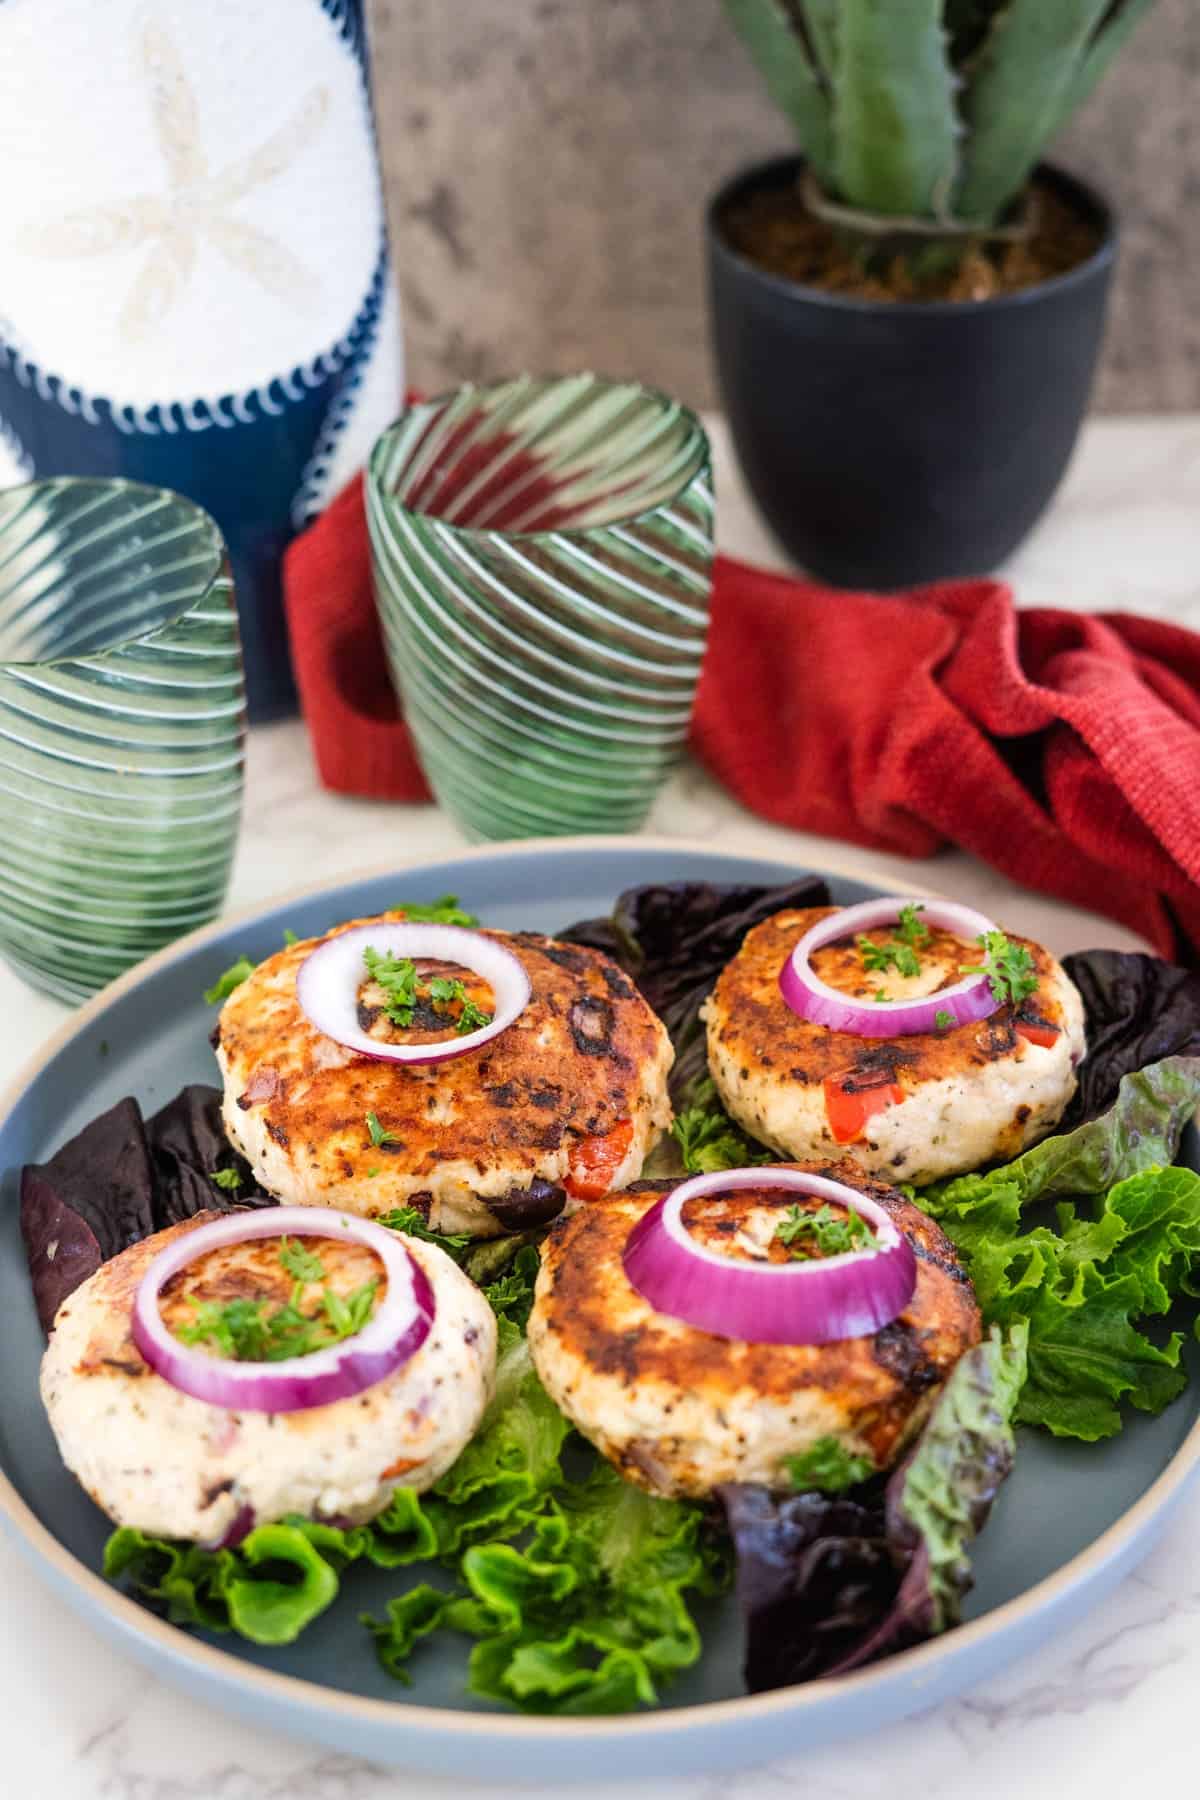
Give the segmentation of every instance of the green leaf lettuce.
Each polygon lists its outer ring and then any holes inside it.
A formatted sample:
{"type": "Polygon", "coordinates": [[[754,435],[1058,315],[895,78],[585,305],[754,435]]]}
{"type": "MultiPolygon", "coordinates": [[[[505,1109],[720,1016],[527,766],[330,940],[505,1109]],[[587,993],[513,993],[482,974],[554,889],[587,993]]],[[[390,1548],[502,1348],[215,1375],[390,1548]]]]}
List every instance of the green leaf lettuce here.
{"type": "Polygon", "coordinates": [[[480,1430],[451,1469],[427,1495],[397,1487],[387,1509],[369,1524],[346,1528],[298,1517],[254,1529],[238,1547],[212,1550],[123,1528],[112,1534],[106,1546],[104,1568],[109,1579],[122,1580],[174,1622],[221,1632],[232,1630],[261,1644],[291,1643],[337,1596],[340,1571],[361,1559],[386,1569],[434,1559],[453,1564],[465,1546],[481,1541],[496,1542],[523,1533],[561,1478],[559,1454],[569,1426],[537,1381],[520,1328],[502,1318],[496,1393],[480,1430]]]}
{"type": "Polygon", "coordinates": [[[1192,1264],[1200,1252],[1200,1175],[1171,1166],[1182,1132],[1200,1100],[1200,1058],[1174,1056],[1122,1078],[1116,1101],[1107,1112],[1068,1133],[1046,1139],[1006,1166],[944,1182],[922,1192],[917,1199],[951,1237],[966,1261],[985,1319],[1002,1325],[1027,1321],[1029,1372],[1016,1417],[1060,1435],[1095,1441],[1121,1429],[1123,1403],[1156,1414],[1184,1388],[1179,1333],[1147,1333],[1142,1323],[1162,1317],[1188,1286],[1192,1264]]]}
{"type": "Polygon", "coordinates": [[[524,1547],[494,1541],[468,1549],[460,1564],[467,1592],[448,1596],[428,1587],[391,1602],[384,1620],[369,1620],[384,1667],[401,1674],[417,1636],[438,1625],[476,1638],[468,1666],[471,1692],[536,1713],[595,1714],[655,1704],[662,1682],[699,1659],[700,1637],[685,1595],[715,1593],[724,1573],[722,1558],[706,1541],[701,1507],[655,1498],[627,1484],[608,1464],[598,1462],[585,1482],[565,1485],[545,1502],[524,1547]]]}

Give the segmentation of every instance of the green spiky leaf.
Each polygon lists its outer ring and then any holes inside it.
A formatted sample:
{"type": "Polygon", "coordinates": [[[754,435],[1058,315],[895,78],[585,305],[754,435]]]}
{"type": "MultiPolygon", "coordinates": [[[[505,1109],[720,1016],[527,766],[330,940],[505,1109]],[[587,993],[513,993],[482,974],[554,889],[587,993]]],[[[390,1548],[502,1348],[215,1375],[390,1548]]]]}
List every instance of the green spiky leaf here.
{"type": "Polygon", "coordinates": [[[1114,0],[1086,47],[1051,128],[1051,135],[1055,134],[1090,96],[1137,25],[1153,4],[1155,0],[1114,0]]]}
{"type": "Polygon", "coordinates": [[[837,195],[853,206],[870,213],[937,217],[946,210],[956,173],[960,124],[955,106],[955,79],[948,60],[941,0],[843,0],[840,7],[833,116],[834,162],[837,195]]]}
{"type": "Polygon", "coordinates": [[[726,12],[766,83],[771,98],[793,125],[812,170],[824,186],[832,182],[833,166],[830,103],[826,82],[814,61],[801,7],[793,0],[724,0],[726,12]]]}
{"type": "Polygon", "coordinates": [[[998,220],[1023,187],[1048,140],[1061,121],[1097,28],[1111,0],[1011,0],[995,14],[963,105],[968,128],[955,210],[960,218],[988,223],[998,220]]]}
{"type": "Polygon", "coordinates": [[[1020,193],[1047,144],[1095,88],[1154,0],[725,0],[726,10],[762,73],[772,96],[794,125],[816,178],[828,195],[877,220],[905,215],[969,227],[996,225],[1020,193]]]}

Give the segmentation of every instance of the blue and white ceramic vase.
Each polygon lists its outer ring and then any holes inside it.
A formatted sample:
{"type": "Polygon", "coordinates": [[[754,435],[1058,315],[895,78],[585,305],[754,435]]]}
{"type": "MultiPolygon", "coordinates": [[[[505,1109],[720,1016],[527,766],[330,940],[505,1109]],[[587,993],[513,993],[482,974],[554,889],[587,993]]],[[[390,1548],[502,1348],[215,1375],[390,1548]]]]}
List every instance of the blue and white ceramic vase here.
{"type": "Polygon", "coordinates": [[[285,544],[365,460],[373,441],[397,412],[403,383],[399,320],[390,280],[385,219],[374,138],[361,0],[0,0],[0,487],[50,473],[119,474],[180,490],[212,512],[230,548],[239,599],[252,718],[289,711],[294,701],[280,593],[280,559],[285,544]]]}

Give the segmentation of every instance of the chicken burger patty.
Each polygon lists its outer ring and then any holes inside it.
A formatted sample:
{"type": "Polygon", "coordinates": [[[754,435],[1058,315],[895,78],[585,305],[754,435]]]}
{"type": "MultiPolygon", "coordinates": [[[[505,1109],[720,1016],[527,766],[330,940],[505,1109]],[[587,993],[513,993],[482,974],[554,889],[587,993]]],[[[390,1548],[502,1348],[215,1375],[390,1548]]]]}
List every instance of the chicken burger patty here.
{"type": "MultiPolygon", "coordinates": [[[[965,1350],[980,1340],[980,1317],[969,1282],[941,1228],[898,1193],[865,1177],[856,1164],[846,1162],[814,1171],[861,1190],[887,1209],[917,1254],[917,1280],[911,1302],[895,1320],[872,1335],[817,1346],[755,1343],[713,1335],[658,1311],[629,1283],[623,1255],[632,1227],[676,1183],[647,1181],[558,1222],[546,1239],[527,1336],[537,1371],[547,1391],[582,1433],[633,1482],[661,1495],[704,1497],[725,1481],[791,1487],[785,1462],[829,1436],[879,1469],[889,1468],[925,1417],[940,1386],[965,1350]]],[[[822,1206],[817,1198],[770,1187],[765,1187],[693,1198],[683,1207],[683,1223],[704,1244],[736,1259],[787,1261],[791,1250],[776,1234],[781,1221],[822,1206]]]]}
{"type": "MultiPolygon", "coordinates": [[[[336,1206],[370,1218],[412,1205],[438,1230],[486,1236],[543,1223],[561,1211],[569,1196],[582,1200],[637,1179],[648,1153],[672,1118],[666,1082],[674,1054],[666,1030],[623,972],[601,953],[531,933],[485,932],[517,955],[531,979],[531,999],[513,1025],[479,1049],[437,1064],[419,1065],[373,1060],[322,1035],[298,1005],[295,977],[316,941],[296,944],[267,959],[231,994],[220,1015],[216,1044],[223,1080],[226,1130],[265,1188],[289,1204],[336,1206]]],[[[397,1027],[388,1015],[386,994],[364,971],[359,997],[359,1024],[380,1040],[429,1041],[454,1036],[454,1014],[419,996],[410,1027],[397,1027]]],[[[417,963],[419,979],[461,978],[465,998],[490,1012],[491,990],[473,972],[444,964],[417,963]]]]}
{"type": "MultiPolygon", "coordinates": [[[[779,972],[800,936],[836,908],[783,911],[751,929],[705,1004],[709,1067],[724,1107],[745,1130],[782,1155],[806,1159],[851,1153],[868,1171],[917,1185],[1014,1156],[1055,1127],[1076,1088],[1075,1068],[1085,1051],[1082,1001],[1056,958],[1028,939],[1010,938],[1030,954],[1038,988],[1015,1008],[1007,1003],[982,1022],[895,1038],[861,1037],[803,1020],[786,1005],[779,990],[779,972]]],[[[931,996],[980,962],[980,947],[931,927],[920,948],[918,975],[868,968],[856,941],[836,942],[814,952],[810,965],[823,982],[863,1001],[931,996]]],[[[886,927],[862,935],[882,945],[892,935],[886,927]]]]}
{"type": "MultiPolygon", "coordinates": [[[[397,1370],[351,1399],[293,1412],[230,1410],[186,1395],[148,1367],[130,1335],[134,1293],[157,1253],[216,1214],[202,1215],[138,1243],[104,1264],[60,1306],[42,1365],[41,1394],[64,1461],[97,1505],[116,1523],[157,1535],[218,1544],[237,1522],[267,1523],[291,1514],[359,1523],[383,1511],[398,1485],[425,1490],[449,1468],[478,1428],[492,1390],[496,1349],[495,1316],[479,1289],[436,1246],[406,1238],[404,1242],[429,1279],[435,1298],[435,1320],[421,1348],[397,1370]]],[[[167,1282],[160,1299],[162,1317],[172,1332],[196,1320],[198,1302],[261,1301],[267,1315],[293,1298],[293,1278],[280,1261],[280,1239],[263,1239],[212,1249],[167,1282]]],[[[332,1239],[303,1239],[303,1246],[319,1255],[326,1285],[343,1298],[375,1279],[377,1306],[387,1291],[381,1262],[367,1247],[332,1239]]],[[[300,1309],[310,1315],[321,1308],[319,1287],[306,1286],[300,1309]]]]}

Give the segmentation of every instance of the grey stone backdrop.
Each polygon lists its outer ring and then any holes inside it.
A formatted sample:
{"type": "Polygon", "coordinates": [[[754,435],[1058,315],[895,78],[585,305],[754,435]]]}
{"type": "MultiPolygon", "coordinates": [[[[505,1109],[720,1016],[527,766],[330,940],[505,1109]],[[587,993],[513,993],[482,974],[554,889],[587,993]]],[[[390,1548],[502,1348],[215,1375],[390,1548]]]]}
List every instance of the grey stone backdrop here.
{"type": "MultiPolygon", "coordinates": [[[[650,379],[696,404],[713,401],[702,277],[700,217],[705,198],[727,171],[790,142],[714,0],[371,0],[375,87],[389,208],[408,330],[410,376],[428,389],[468,377],[587,367],[650,379]]],[[[1120,208],[1124,234],[1112,322],[1097,400],[1108,411],[1200,408],[1200,0],[1158,0],[1105,81],[1055,149],[1060,160],[1106,187],[1120,208]]]]}

